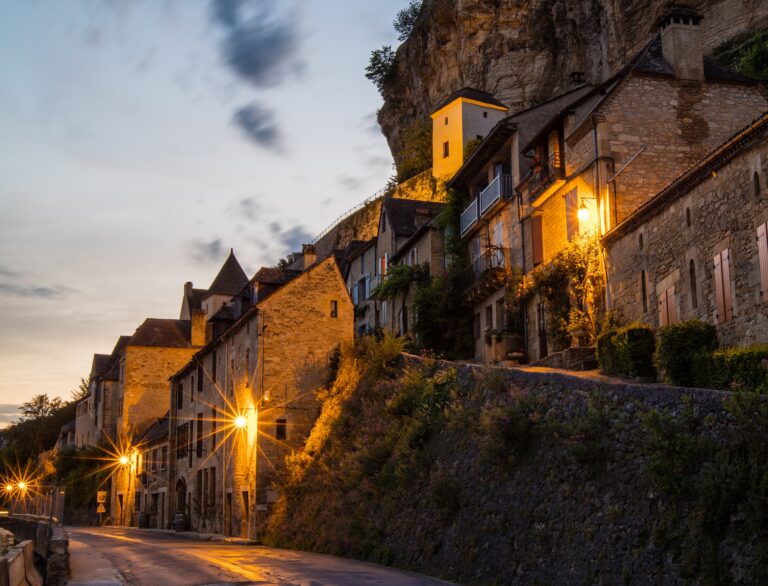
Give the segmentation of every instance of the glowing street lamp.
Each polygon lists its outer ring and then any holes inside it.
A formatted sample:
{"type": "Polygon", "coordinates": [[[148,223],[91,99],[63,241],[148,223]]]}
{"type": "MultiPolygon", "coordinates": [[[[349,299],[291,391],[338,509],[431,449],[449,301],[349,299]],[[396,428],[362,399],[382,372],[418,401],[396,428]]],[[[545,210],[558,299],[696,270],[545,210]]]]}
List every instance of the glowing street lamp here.
{"type": "Polygon", "coordinates": [[[129,464],[130,460],[128,456],[127,455],[123,455],[119,457],[119,462],[121,466],[126,466],[129,464]]]}
{"type": "Polygon", "coordinates": [[[589,210],[582,201],[581,206],[578,208],[577,213],[578,220],[583,223],[587,222],[590,218],[590,214],[589,210]]]}
{"type": "Polygon", "coordinates": [[[236,417],[235,416],[234,423],[235,427],[239,429],[245,429],[247,425],[247,421],[245,416],[244,415],[240,415],[236,417]]]}
{"type": "Polygon", "coordinates": [[[5,485],[5,489],[6,493],[11,493],[14,489],[13,485],[9,483],[5,485]]]}

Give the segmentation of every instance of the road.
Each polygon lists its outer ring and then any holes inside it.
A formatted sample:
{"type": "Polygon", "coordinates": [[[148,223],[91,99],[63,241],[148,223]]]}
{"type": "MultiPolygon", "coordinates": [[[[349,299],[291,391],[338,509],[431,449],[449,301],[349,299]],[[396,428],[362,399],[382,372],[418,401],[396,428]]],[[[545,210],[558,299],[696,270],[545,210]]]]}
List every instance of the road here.
{"type": "Polygon", "coordinates": [[[79,557],[85,552],[105,558],[118,570],[127,584],[155,586],[240,584],[316,586],[327,585],[366,585],[409,586],[447,584],[438,580],[368,563],[316,554],[258,546],[232,544],[219,541],[198,541],[169,534],[126,528],[105,527],[101,528],[68,528],[74,565],[76,552],[79,557]]]}

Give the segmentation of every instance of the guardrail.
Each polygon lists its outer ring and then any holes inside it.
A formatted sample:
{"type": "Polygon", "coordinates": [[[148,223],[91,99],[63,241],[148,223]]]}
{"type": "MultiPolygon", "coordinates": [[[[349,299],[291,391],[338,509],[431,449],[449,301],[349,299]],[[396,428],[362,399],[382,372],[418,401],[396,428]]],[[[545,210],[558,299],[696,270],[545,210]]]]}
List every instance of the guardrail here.
{"type": "Polygon", "coordinates": [[[460,219],[460,229],[462,238],[472,226],[477,222],[479,217],[478,208],[478,200],[476,197],[461,214],[460,219]]]}
{"type": "Polygon", "coordinates": [[[503,197],[508,199],[512,194],[512,177],[508,174],[498,174],[491,182],[480,194],[479,199],[479,212],[481,216],[497,202],[503,197]]]}

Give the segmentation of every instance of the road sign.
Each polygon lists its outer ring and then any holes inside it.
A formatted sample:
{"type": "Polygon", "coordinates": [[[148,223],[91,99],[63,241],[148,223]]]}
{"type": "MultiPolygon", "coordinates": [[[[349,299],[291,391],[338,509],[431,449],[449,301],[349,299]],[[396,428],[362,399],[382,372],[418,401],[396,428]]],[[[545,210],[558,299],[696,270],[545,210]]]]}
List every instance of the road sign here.
{"type": "Polygon", "coordinates": [[[107,491],[97,491],[97,503],[106,503],[107,491]]]}
{"type": "Polygon", "coordinates": [[[97,513],[101,514],[106,512],[106,510],[104,504],[99,504],[97,509],[97,513]]]}

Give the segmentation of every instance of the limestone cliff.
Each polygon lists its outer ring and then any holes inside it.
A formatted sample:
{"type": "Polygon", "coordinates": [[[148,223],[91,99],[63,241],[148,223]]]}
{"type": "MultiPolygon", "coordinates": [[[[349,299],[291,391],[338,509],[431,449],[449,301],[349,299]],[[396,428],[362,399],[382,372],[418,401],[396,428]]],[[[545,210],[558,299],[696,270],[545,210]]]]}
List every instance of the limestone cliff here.
{"type": "MultiPolygon", "coordinates": [[[[450,93],[466,85],[490,92],[516,111],[569,88],[571,74],[580,72],[586,81],[599,82],[614,72],[648,41],[656,30],[656,23],[668,4],[668,0],[425,0],[424,10],[408,40],[398,48],[393,73],[384,88],[385,102],[379,114],[379,122],[397,162],[402,140],[401,131],[414,121],[427,118],[431,110],[450,93]]],[[[706,53],[741,34],[768,26],[768,0],[685,0],[686,4],[705,15],[702,22],[704,49],[706,53]]]]}

